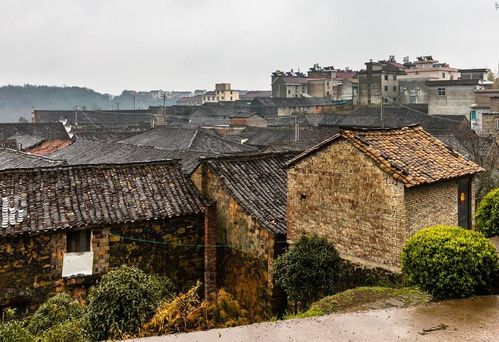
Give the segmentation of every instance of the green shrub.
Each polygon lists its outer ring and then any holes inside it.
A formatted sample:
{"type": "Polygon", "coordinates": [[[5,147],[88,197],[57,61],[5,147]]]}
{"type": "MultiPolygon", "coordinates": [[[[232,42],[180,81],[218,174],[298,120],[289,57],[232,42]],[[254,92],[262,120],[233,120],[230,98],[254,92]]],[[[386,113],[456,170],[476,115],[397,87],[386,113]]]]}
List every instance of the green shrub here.
{"type": "Polygon", "coordinates": [[[69,320],[60,324],[54,325],[43,333],[37,341],[38,342],[85,342],[86,340],[83,331],[83,325],[81,320],[69,320]]]}
{"type": "Polygon", "coordinates": [[[82,317],[85,310],[85,306],[65,293],[61,293],[50,298],[38,308],[34,314],[26,320],[28,330],[33,334],[37,335],[53,326],[64,322],[68,320],[78,319],[82,317]]]}
{"type": "Polygon", "coordinates": [[[294,302],[296,306],[304,308],[311,302],[327,295],[332,294],[337,283],[341,272],[341,260],[334,246],[324,238],[315,235],[311,237],[303,236],[284,254],[276,259],[273,275],[273,278],[276,284],[282,287],[288,295],[288,299],[294,302]]]}
{"type": "Polygon", "coordinates": [[[158,295],[160,300],[164,301],[170,299],[176,295],[176,287],[169,277],[165,276],[152,276],[151,280],[153,281],[155,290],[156,291],[158,295]]]}
{"type": "Polygon", "coordinates": [[[475,217],[476,221],[476,225],[477,229],[481,231],[485,236],[490,237],[494,236],[499,235],[499,188],[496,188],[488,193],[482,200],[477,208],[475,217]]]}
{"type": "Polygon", "coordinates": [[[11,321],[0,323],[0,342],[32,342],[34,339],[33,335],[26,329],[20,321],[15,320],[11,321]]]}
{"type": "Polygon", "coordinates": [[[490,284],[491,278],[497,267],[498,258],[495,252],[495,248],[482,233],[461,228],[441,225],[426,228],[416,233],[407,240],[403,249],[401,257],[402,261],[402,271],[409,282],[418,286],[438,299],[467,297],[479,291],[483,291],[490,284]]]}
{"type": "Polygon", "coordinates": [[[103,276],[100,283],[90,290],[86,319],[86,330],[90,339],[99,341],[114,337],[119,337],[125,334],[135,334],[141,325],[153,315],[156,307],[161,298],[158,292],[158,282],[155,277],[146,274],[138,268],[125,266],[113,270],[103,276]]]}

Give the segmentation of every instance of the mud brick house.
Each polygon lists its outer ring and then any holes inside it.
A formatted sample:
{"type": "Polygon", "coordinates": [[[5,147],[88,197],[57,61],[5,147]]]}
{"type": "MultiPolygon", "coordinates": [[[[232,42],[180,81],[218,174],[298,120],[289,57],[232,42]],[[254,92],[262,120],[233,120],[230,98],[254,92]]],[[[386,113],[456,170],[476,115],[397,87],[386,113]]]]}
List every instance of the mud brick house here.
{"type": "Polygon", "coordinates": [[[457,225],[471,229],[474,209],[474,175],[483,169],[460,155],[418,126],[397,129],[373,130],[345,130],[317,145],[288,162],[287,203],[288,242],[292,242],[304,234],[316,233],[326,237],[334,243],[343,258],[370,267],[380,267],[397,272],[400,264],[399,256],[405,239],[411,234],[425,227],[437,224],[457,225]]]}
{"type": "Polygon", "coordinates": [[[5,170],[0,171],[0,191],[2,205],[0,235],[0,305],[35,306],[52,294],[64,290],[83,298],[89,285],[111,268],[125,264],[134,265],[149,273],[169,275],[180,286],[188,286],[197,280],[203,279],[204,265],[203,233],[204,217],[204,204],[192,182],[183,175],[176,160],[118,165],[59,166],[46,168],[5,170]]]}
{"type": "Polygon", "coordinates": [[[271,274],[274,258],[284,250],[286,238],[286,173],[283,165],[292,156],[288,153],[269,153],[262,154],[216,157],[203,160],[190,177],[201,193],[216,204],[217,244],[226,247],[217,249],[217,278],[218,286],[224,287],[246,306],[249,307],[255,317],[265,317],[272,307],[277,308],[281,299],[280,292],[272,290],[271,274]]]}

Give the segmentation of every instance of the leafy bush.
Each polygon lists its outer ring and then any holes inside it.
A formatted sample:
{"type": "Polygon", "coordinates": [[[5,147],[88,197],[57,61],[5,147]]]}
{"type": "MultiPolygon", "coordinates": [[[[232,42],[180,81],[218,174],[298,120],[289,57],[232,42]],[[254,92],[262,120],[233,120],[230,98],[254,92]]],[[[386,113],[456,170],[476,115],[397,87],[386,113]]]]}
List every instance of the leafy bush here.
{"type": "Polygon", "coordinates": [[[242,310],[238,302],[228,293],[221,288],[211,302],[201,301],[199,294],[201,283],[198,282],[196,286],[164,303],[157,309],[156,313],[149,322],[145,324],[142,330],[142,336],[168,334],[216,328],[230,327],[249,323],[248,314],[245,310],[242,310]]]}
{"type": "Polygon", "coordinates": [[[409,282],[418,286],[438,299],[467,297],[479,291],[483,290],[489,285],[491,278],[497,267],[498,258],[495,252],[495,248],[482,233],[461,228],[441,225],[426,228],[416,233],[407,240],[401,255],[403,272],[409,282]]]}
{"type": "Polygon", "coordinates": [[[82,317],[85,310],[85,306],[65,293],[61,293],[50,298],[43,304],[41,305],[33,315],[27,319],[27,329],[33,334],[37,335],[55,325],[57,325],[69,320],[78,319],[82,317]]]}
{"type": "Polygon", "coordinates": [[[83,324],[81,320],[69,320],[60,324],[54,325],[43,333],[37,341],[38,342],[85,342],[86,340],[83,331],[83,324]]]}
{"type": "Polygon", "coordinates": [[[274,282],[286,291],[289,299],[304,308],[311,302],[327,295],[332,294],[339,278],[341,271],[341,260],[334,246],[324,238],[315,235],[311,237],[303,236],[284,254],[276,259],[273,275],[274,282]]]}
{"type": "Polygon", "coordinates": [[[169,277],[165,276],[152,276],[151,280],[153,281],[155,290],[160,300],[168,300],[175,296],[176,292],[176,287],[169,277]]]}
{"type": "Polygon", "coordinates": [[[475,217],[476,221],[476,225],[477,229],[481,231],[485,236],[490,237],[497,235],[499,235],[499,188],[496,188],[488,193],[482,200],[477,208],[475,217]]]}
{"type": "Polygon", "coordinates": [[[0,322],[0,342],[32,342],[34,339],[33,335],[24,327],[21,321],[14,320],[12,321],[4,322],[0,322]]]}
{"type": "Polygon", "coordinates": [[[125,266],[112,270],[103,276],[100,283],[91,289],[89,296],[89,304],[87,308],[86,323],[86,328],[89,338],[99,341],[114,337],[119,337],[123,334],[135,334],[143,323],[145,322],[154,314],[156,306],[161,298],[157,290],[158,281],[155,277],[146,274],[138,268],[125,266]]]}

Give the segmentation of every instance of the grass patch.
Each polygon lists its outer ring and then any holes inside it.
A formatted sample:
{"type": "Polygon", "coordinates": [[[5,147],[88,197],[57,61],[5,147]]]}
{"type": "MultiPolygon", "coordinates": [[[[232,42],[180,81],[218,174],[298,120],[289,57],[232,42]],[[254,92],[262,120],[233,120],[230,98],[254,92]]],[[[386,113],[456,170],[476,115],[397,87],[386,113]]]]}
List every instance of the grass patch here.
{"type": "Polygon", "coordinates": [[[432,298],[430,295],[416,288],[399,288],[377,287],[360,287],[352,289],[326,297],[312,304],[309,310],[295,314],[286,316],[285,319],[300,318],[318,316],[341,312],[348,312],[369,309],[375,309],[391,307],[405,307],[417,304],[421,304],[429,302],[432,298]]]}

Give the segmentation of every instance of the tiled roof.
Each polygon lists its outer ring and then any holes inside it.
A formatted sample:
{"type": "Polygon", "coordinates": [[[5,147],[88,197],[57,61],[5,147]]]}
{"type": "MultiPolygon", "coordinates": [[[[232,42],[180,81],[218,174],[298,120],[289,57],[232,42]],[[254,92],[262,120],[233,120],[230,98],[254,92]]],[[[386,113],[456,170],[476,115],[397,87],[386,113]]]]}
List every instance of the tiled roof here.
{"type": "Polygon", "coordinates": [[[291,154],[257,154],[253,155],[224,157],[217,157],[203,161],[207,164],[220,179],[223,187],[239,204],[245,210],[260,223],[274,234],[286,234],[286,172],[284,168],[285,162],[290,158],[291,154]]]}
{"type": "Polygon", "coordinates": [[[204,204],[193,184],[180,170],[177,162],[155,162],[119,165],[71,166],[62,166],[50,168],[0,171],[0,193],[2,197],[2,204],[0,236],[23,234],[32,234],[63,229],[88,228],[105,225],[161,219],[203,213],[204,204]],[[8,209],[9,214],[5,213],[4,207],[8,209]]]}
{"type": "Polygon", "coordinates": [[[401,181],[407,187],[431,183],[473,174],[484,171],[481,167],[458,154],[442,142],[425,131],[419,126],[398,129],[384,130],[345,130],[306,151],[290,161],[287,165],[292,166],[308,156],[312,155],[335,142],[341,139],[345,139],[363,153],[370,157],[382,170],[390,174],[397,180],[401,181]]]}
{"type": "Polygon", "coordinates": [[[282,107],[305,107],[318,106],[333,105],[333,103],[330,99],[324,98],[287,98],[283,97],[269,98],[260,98],[256,97],[252,102],[252,106],[282,107]]]}
{"type": "Polygon", "coordinates": [[[71,144],[73,142],[70,140],[47,140],[49,141],[45,141],[38,145],[34,147],[25,150],[29,153],[33,155],[43,156],[47,156],[71,144]]]}
{"type": "Polygon", "coordinates": [[[108,110],[78,110],[76,113],[75,110],[34,110],[34,114],[35,122],[40,123],[53,123],[66,118],[72,125],[77,120],[79,124],[87,123],[96,124],[115,124],[124,125],[140,123],[150,123],[154,116],[150,109],[144,110],[122,110],[118,111],[108,110]]]}
{"type": "Polygon", "coordinates": [[[5,139],[16,134],[24,136],[33,136],[37,137],[41,139],[50,140],[54,140],[58,139],[65,140],[69,140],[70,138],[67,133],[62,123],[56,122],[50,123],[0,123],[0,139],[5,139]]]}
{"type": "Polygon", "coordinates": [[[32,155],[22,152],[10,149],[0,148],[0,170],[13,169],[28,168],[47,167],[60,165],[65,162],[61,160],[56,160],[32,155]]]}
{"type": "MultiPolygon", "coordinates": [[[[246,127],[241,133],[232,135],[229,137],[232,139],[238,139],[238,141],[245,141],[245,145],[249,145],[263,147],[277,143],[290,143],[295,141],[295,129],[288,127],[274,128],[246,127]]],[[[316,144],[330,137],[338,132],[338,129],[334,127],[301,127],[299,133],[299,142],[316,144]]]]}
{"type": "Polygon", "coordinates": [[[211,132],[198,129],[190,129],[166,127],[159,127],[120,141],[120,143],[132,144],[139,146],[152,146],[160,149],[179,150],[183,150],[212,153],[217,154],[231,153],[249,151],[255,151],[255,148],[247,146],[222,138],[211,132]]]}
{"type": "Polygon", "coordinates": [[[208,157],[213,154],[200,152],[167,150],[146,146],[138,146],[113,142],[94,141],[83,139],[79,139],[70,145],[56,152],[49,155],[50,158],[66,160],[69,165],[96,164],[121,164],[135,162],[145,162],[177,159],[181,159],[182,170],[189,175],[199,163],[200,157],[208,157]]]}
{"type": "Polygon", "coordinates": [[[46,140],[46,139],[37,136],[29,135],[22,135],[18,133],[17,133],[7,138],[12,139],[16,141],[17,147],[21,150],[26,150],[34,147],[40,144],[46,140]]]}

